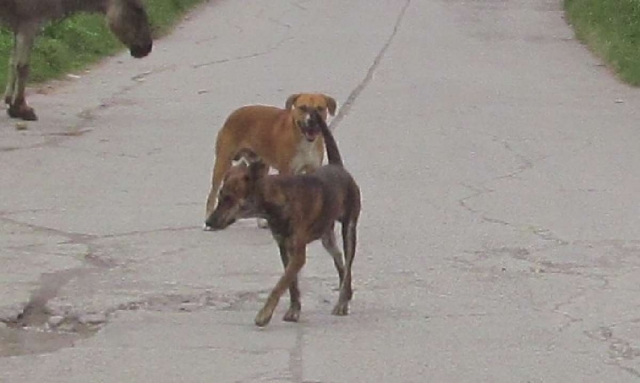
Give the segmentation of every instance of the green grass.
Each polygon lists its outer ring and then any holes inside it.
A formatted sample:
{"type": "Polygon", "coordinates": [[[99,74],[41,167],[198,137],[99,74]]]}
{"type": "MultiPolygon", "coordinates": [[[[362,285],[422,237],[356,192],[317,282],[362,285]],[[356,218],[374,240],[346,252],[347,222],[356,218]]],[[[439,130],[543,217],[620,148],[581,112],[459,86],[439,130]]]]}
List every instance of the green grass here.
{"type": "MultiPolygon", "coordinates": [[[[48,23],[37,37],[31,59],[31,72],[29,82],[34,83],[59,77],[63,74],[79,70],[107,56],[115,54],[125,48],[108,29],[103,15],[76,14],[76,15],[61,21],[48,23]]],[[[168,32],[171,28],[188,9],[205,0],[146,0],[145,3],[156,37],[168,32]]],[[[0,85],[3,90],[6,83],[8,57],[13,44],[13,37],[11,32],[6,29],[0,29],[0,85]]]]}
{"type": "Polygon", "coordinates": [[[605,61],[607,65],[615,71],[623,81],[635,86],[640,86],[640,0],[563,0],[568,20],[574,28],[578,39],[588,45],[591,50],[605,61]]]}

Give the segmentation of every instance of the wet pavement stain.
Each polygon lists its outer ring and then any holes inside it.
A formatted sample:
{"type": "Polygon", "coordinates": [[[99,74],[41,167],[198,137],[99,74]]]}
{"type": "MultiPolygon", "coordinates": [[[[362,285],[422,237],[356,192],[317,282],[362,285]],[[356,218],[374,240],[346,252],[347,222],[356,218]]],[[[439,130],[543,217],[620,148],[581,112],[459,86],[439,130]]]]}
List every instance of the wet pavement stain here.
{"type": "Polygon", "coordinates": [[[27,328],[12,328],[8,327],[0,327],[0,358],[15,356],[20,356],[38,354],[52,353],[64,348],[73,347],[76,341],[88,337],[78,333],[68,333],[27,328]]]}

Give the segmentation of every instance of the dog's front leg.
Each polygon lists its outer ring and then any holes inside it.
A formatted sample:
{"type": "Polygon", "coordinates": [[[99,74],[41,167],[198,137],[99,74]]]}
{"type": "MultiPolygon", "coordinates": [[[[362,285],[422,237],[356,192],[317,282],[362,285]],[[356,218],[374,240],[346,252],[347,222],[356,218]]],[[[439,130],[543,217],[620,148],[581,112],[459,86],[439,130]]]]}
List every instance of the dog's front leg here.
{"type": "Polygon", "coordinates": [[[276,284],[269,296],[263,308],[258,313],[255,319],[255,324],[261,327],[266,326],[270,321],[281,296],[286,289],[291,286],[295,280],[297,285],[297,275],[304,265],[306,261],[306,251],[304,243],[303,245],[296,245],[291,248],[287,245],[288,262],[283,275],[276,284]]]}
{"type": "MultiPolygon", "coordinates": [[[[283,318],[284,321],[297,322],[299,319],[301,308],[300,296],[300,292],[298,286],[298,279],[296,274],[293,280],[289,286],[290,300],[290,306],[283,318]]],[[[289,255],[285,244],[283,240],[278,240],[280,255],[283,265],[285,271],[289,262],[289,255]]]]}

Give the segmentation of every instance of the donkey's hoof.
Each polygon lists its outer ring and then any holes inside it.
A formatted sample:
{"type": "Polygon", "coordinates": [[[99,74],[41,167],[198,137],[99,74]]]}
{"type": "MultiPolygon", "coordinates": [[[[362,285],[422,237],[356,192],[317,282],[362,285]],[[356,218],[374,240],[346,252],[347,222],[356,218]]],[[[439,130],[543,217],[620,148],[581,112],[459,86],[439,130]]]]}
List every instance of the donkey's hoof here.
{"type": "Polygon", "coordinates": [[[18,106],[14,105],[9,105],[7,110],[7,114],[12,118],[19,118],[23,120],[30,121],[37,121],[38,119],[33,108],[23,104],[18,106]]]}
{"type": "Polygon", "coordinates": [[[349,308],[348,306],[348,302],[343,302],[345,303],[338,302],[335,306],[332,311],[332,315],[339,316],[344,316],[348,315],[349,308]]]}

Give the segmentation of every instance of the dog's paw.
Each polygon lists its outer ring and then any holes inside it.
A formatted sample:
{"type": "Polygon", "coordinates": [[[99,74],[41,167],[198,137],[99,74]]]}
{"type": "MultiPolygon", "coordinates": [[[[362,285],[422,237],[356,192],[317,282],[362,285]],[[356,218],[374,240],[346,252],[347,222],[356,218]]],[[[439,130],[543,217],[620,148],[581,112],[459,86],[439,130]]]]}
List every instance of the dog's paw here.
{"type": "Polygon", "coordinates": [[[344,316],[348,315],[349,308],[348,306],[348,302],[342,303],[338,302],[335,306],[332,311],[332,315],[340,316],[344,316]]]}
{"type": "Polygon", "coordinates": [[[263,327],[267,325],[270,321],[272,317],[273,312],[265,308],[264,308],[260,310],[255,319],[255,324],[260,327],[263,327]]]}
{"type": "Polygon", "coordinates": [[[291,322],[298,322],[299,320],[300,314],[300,310],[301,309],[292,307],[288,309],[283,318],[284,321],[291,322]]]}
{"type": "Polygon", "coordinates": [[[204,224],[203,227],[203,231],[213,231],[213,228],[212,228],[206,224],[204,224]]]}

